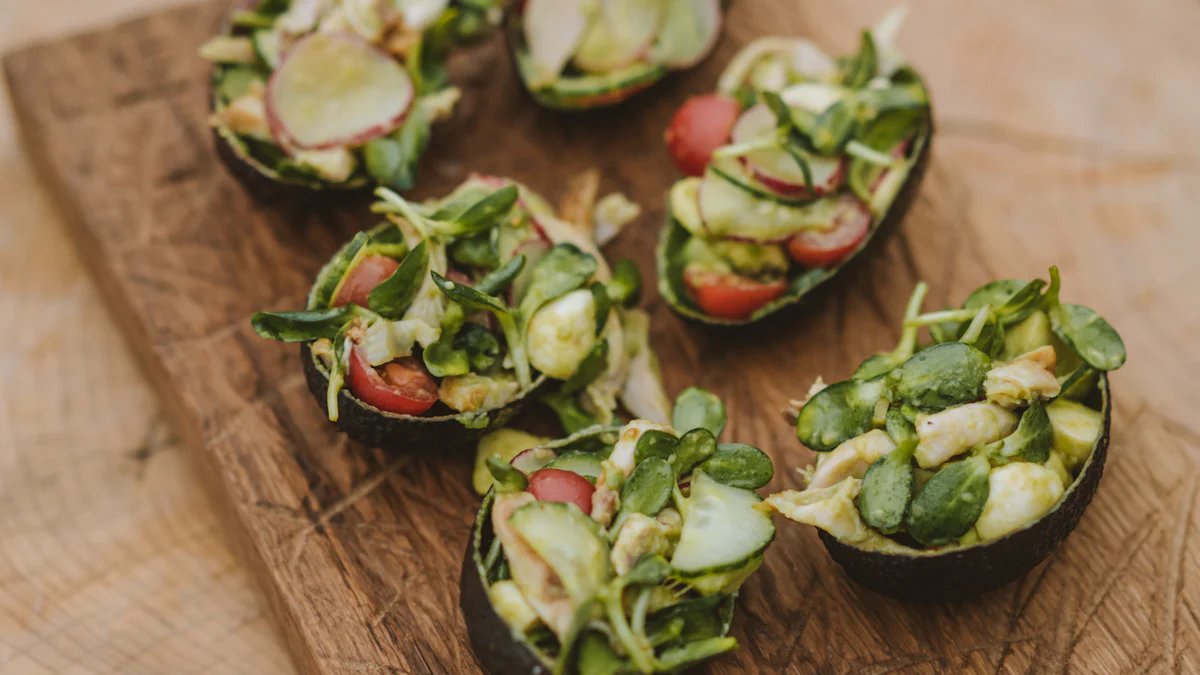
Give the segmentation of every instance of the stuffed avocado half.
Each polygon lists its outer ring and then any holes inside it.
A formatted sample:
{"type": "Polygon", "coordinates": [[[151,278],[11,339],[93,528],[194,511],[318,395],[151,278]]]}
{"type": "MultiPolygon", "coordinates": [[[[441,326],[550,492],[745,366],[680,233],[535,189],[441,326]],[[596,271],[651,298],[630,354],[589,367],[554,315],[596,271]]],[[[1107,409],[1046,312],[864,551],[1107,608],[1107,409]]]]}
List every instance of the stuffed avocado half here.
{"type": "Polygon", "coordinates": [[[1047,556],[1074,528],[1095,491],[1103,469],[1109,436],[1111,403],[1107,372],[1123,366],[1126,350],[1117,332],[1095,310],[1059,301],[1059,271],[1051,267],[1049,281],[1001,280],[976,289],[958,309],[921,314],[926,285],[919,284],[907,308],[901,340],[895,349],[868,357],[849,379],[826,386],[819,378],[795,416],[798,439],[820,456],[807,473],[807,489],[771,495],[762,506],[795,521],[816,526],[830,552],[855,580],[884,594],[912,600],[951,600],[990,590],[1019,577],[1047,556]],[[932,344],[917,344],[920,327],[929,327],[932,344]]]}
{"type": "Polygon", "coordinates": [[[586,229],[558,218],[541,197],[515,183],[488,176],[473,176],[445,198],[421,204],[410,203],[383,187],[373,210],[386,215],[387,221],[354,237],[320,270],[303,311],[258,313],[251,318],[255,332],[268,339],[300,343],[309,387],[344,433],[363,443],[388,447],[435,439],[442,445],[457,445],[507,421],[530,392],[543,387],[561,415],[575,415],[610,424],[619,400],[633,413],[664,419],[669,413],[648,345],[648,318],[630,306],[637,302],[641,282],[636,267],[625,261],[610,269],[586,229]]]}
{"type": "Polygon", "coordinates": [[[881,231],[903,217],[923,177],[930,151],[933,126],[928,91],[893,43],[904,14],[893,12],[872,30],[864,31],[858,53],[835,60],[807,40],[767,36],[751,42],[732,60],[719,80],[716,94],[695,97],[682,104],[667,132],[667,146],[677,167],[688,176],[671,186],[667,201],[667,218],[657,249],[658,289],[670,308],[684,318],[707,324],[739,325],[759,320],[798,300],[836,274],[881,231]]]}
{"type": "Polygon", "coordinates": [[[616,104],[655,84],[671,71],[690,68],[710,53],[721,31],[722,11],[720,0],[526,0],[512,4],[506,19],[509,44],[519,77],[539,105],[560,109],[586,109],[616,104]]]}
{"type": "Polygon", "coordinates": [[[726,420],[720,400],[704,390],[689,389],[677,399],[671,426],[637,419],[621,427],[596,427],[519,452],[509,463],[502,450],[483,458],[493,484],[479,511],[464,559],[461,602],[472,646],[483,668],[492,674],[543,673],[601,674],[677,672],[738,646],[728,635],[738,588],[759,567],[776,531],[770,515],[756,508],[762,500],[754,491],[771,480],[774,468],[768,456],[750,445],[717,443],[726,420]]]}
{"type": "Polygon", "coordinates": [[[495,0],[418,0],[406,2],[355,2],[351,0],[263,0],[233,12],[225,32],[201,46],[200,57],[212,62],[210,122],[218,139],[218,148],[235,173],[257,183],[271,183],[314,190],[326,188],[358,188],[373,183],[404,191],[414,185],[417,164],[429,141],[432,124],[450,115],[461,92],[448,81],[444,63],[451,48],[479,37],[499,22],[501,4],[495,0]]]}

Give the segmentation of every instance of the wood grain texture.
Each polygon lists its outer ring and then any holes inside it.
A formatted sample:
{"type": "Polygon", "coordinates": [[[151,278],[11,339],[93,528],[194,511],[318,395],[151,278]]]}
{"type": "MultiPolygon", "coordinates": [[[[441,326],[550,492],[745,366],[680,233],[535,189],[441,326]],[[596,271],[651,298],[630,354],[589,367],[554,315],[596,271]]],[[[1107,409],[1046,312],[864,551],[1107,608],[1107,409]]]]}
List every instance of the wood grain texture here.
{"type": "MultiPolygon", "coordinates": [[[[878,255],[785,321],[732,338],[687,329],[653,297],[646,299],[670,391],[695,383],[722,394],[731,413],[728,437],[760,445],[777,461],[772,490],[800,487],[794,469],[810,462],[777,412],[818,374],[841,378],[864,356],[894,343],[904,302],[918,278],[931,282],[930,306],[958,300],[985,279],[1039,276],[1052,263],[1063,269],[1066,296],[1097,308],[1121,330],[1133,358],[1112,380],[1117,408],[1109,466],[1097,499],[1066,546],[1018,583],[970,602],[914,607],[885,599],[848,582],[807,528],[783,527],[762,571],[744,588],[735,630],[743,649],[712,664],[713,673],[844,672],[1194,672],[1200,669],[1200,547],[1195,536],[1199,431],[1190,407],[1200,396],[1200,351],[1191,338],[1200,322],[1193,254],[1199,244],[1191,197],[1200,193],[1200,133],[1194,129],[1195,92],[1186,87],[1200,53],[1193,38],[1200,5],[1182,0],[1151,0],[1132,15],[1117,4],[1054,0],[1014,12],[1008,3],[916,2],[901,43],[931,84],[940,128],[928,181],[902,230],[878,255]]],[[[312,275],[337,244],[371,220],[358,203],[257,203],[216,162],[205,126],[205,70],[192,51],[220,23],[222,5],[206,3],[21,52],[4,62],[13,98],[31,152],[73,225],[74,236],[199,465],[282,627],[301,671],[308,673],[458,673],[474,669],[457,606],[457,568],[477,499],[469,489],[470,454],[431,446],[393,457],[347,443],[333,433],[303,386],[295,350],[255,338],[245,318],[256,309],[298,307],[312,275]]],[[[884,3],[759,2],[737,3],[716,57],[614,111],[562,116],[534,108],[516,86],[506,59],[493,43],[458,57],[453,73],[468,92],[454,121],[437,131],[418,196],[443,193],[472,170],[514,176],[556,197],[566,177],[591,166],[602,170],[605,190],[621,189],[646,207],[646,216],[608,252],[634,258],[648,277],[670,169],[660,135],[681,96],[710,89],[722,62],[749,38],[766,33],[807,34],[834,52],[849,50],[859,29],[887,9],[884,3]]]]}
{"type": "MultiPolygon", "coordinates": [[[[0,325],[11,327],[0,355],[0,675],[264,675],[296,672],[249,571],[238,561],[179,440],[164,417],[159,402],[108,312],[93,282],[24,153],[5,87],[0,86],[0,325]]],[[[48,0],[36,3],[0,3],[0,50],[168,6],[171,0],[48,0]]]]}

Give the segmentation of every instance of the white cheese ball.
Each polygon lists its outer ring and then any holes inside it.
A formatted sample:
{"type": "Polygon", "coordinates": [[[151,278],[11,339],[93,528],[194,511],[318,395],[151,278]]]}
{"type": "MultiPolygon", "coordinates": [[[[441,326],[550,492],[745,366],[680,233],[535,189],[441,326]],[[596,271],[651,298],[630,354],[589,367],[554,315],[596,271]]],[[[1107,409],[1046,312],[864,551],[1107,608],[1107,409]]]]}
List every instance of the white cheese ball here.
{"type": "Polygon", "coordinates": [[[595,302],[590,289],[580,289],[562,296],[550,302],[537,311],[529,322],[526,342],[529,360],[533,367],[552,378],[564,380],[574,374],[581,362],[597,343],[596,329],[595,302]]]}
{"type": "Polygon", "coordinates": [[[1023,462],[1016,462],[992,470],[989,479],[989,495],[975,528],[983,541],[999,538],[1032,522],[1048,512],[1059,500],[1064,492],[1062,480],[1056,472],[1042,465],[1023,462]]]}

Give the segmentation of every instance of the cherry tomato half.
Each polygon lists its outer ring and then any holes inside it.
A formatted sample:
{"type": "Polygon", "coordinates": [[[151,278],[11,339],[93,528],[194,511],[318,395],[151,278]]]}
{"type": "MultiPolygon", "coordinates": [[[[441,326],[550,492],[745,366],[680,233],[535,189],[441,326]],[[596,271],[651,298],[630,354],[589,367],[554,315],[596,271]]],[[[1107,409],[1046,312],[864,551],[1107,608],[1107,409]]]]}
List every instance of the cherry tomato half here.
{"type": "Polygon", "coordinates": [[[690,176],[702,176],[715,150],[728,143],[733,126],[741,111],[739,101],[727,96],[710,94],[689,98],[676,112],[665,134],[665,138],[672,161],[681,172],[690,176]]]}
{"type": "Polygon", "coordinates": [[[530,474],[528,489],[539,501],[569,503],[574,503],[586,514],[590,514],[592,495],[596,488],[584,477],[571,471],[548,468],[544,468],[530,474]]]}
{"type": "Polygon", "coordinates": [[[351,303],[367,308],[369,292],[392,275],[399,266],[399,262],[389,257],[381,255],[368,255],[358,262],[350,271],[342,283],[331,306],[338,307],[351,303]]]}
{"type": "Polygon", "coordinates": [[[358,399],[383,411],[408,415],[419,415],[427,411],[438,400],[436,380],[425,371],[419,360],[414,357],[406,357],[394,360],[384,366],[382,375],[370,365],[360,349],[355,348],[351,350],[348,378],[349,389],[358,399]]]}
{"type": "Polygon", "coordinates": [[[850,254],[858,248],[868,232],[871,220],[871,213],[865,204],[851,196],[841,198],[834,220],[834,227],[827,231],[806,231],[796,235],[790,239],[787,246],[790,257],[797,262],[808,267],[830,267],[841,262],[850,254]]]}
{"type": "Polygon", "coordinates": [[[786,290],[787,284],[785,278],[767,282],[761,282],[737,274],[716,272],[692,268],[685,268],[684,275],[685,282],[693,298],[704,312],[713,317],[729,319],[742,319],[782,295],[786,290]]]}

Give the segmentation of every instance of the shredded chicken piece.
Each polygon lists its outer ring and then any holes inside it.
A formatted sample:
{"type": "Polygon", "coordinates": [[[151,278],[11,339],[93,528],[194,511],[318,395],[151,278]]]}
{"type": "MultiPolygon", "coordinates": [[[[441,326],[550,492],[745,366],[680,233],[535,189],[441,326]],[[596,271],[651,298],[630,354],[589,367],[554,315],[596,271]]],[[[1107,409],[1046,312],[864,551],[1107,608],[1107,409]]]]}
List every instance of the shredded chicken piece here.
{"type": "Polygon", "coordinates": [[[251,83],[243,94],[213,114],[210,119],[210,124],[216,127],[224,127],[238,134],[252,136],[256,138],[271,139],[265,106],[265,88],[261,82],[256,81],[251,83]]]}
{"type": "Polygon", "coordinates": [[[624,194],[618,192],[606,195],[597,202],[592,215],[594,224],[593,237],[597,243],[602,246],[616,238],[625,226],[637,219],[642,213],[641,207],[627,198],[624,194]]]}
{"type": "Polygon", "coordinates": [[[917,554],[917,550],[897,543],[877,533],[864,523],[854,501],[861,488],[861,479],[847,478],[836,485],[814,490],[797,491],[791,490],[772,495],[753,508],[768,513],[777,513],[795,522],[815,526],[827,532],[843,542],[854,545],[859,548],[892,553],[917,554]]]}
{"type": "Polygon", "coordinates": [[[856,478],[846,478],[837,484],[817,489],[807,489],[803,491],[789,490],[770,496],[755,508],[764,511],[778,513],[795,522],[812,525],[826,531],[843,541],[853,543],[867,539],[872,531],[862,520],[855,503],[862,481],[856,478]]]}
{"type": "Polygon", "coordinates": [[[1056,353],[1053,346],[1047,345],[1022,355],[1013,361],[990,370],[987,374],[984,385],[987,401],[1010,409],[1028,405],[1036,399],[1048,400],[1060,394],[1061,387],[1055,375],[1056,363],[1056,353]]]}
{"type": "Polygon", "coordinates": [[[670,508],[666,508],[655,518],[636,513],[628,517],[622,525],[618,536],[613,546],[610,556],[616,575],[622,575],[629,571],[640,557],[646,554],[655,553],[669,557],[679,539],[682,526],[682,520],[678,512],[670,508]]]}
{"type": "Polygon", "coordinates": [[[935,467],[972,447],[993,442],[1005,437],[1014,431],[1018,423],[1018,417],[1004,407],[989,402],[979,402],[962,405],[929,415],[919,414],[915,422],[919,443],[914,455],[919,467],[927,469],[935,467]]]}
{"type": "Polygon", "coordinates": [[[493,529],[503,548],[512,577],[525,599],[540,617],[561,639],[569,632],[574,616],[574,609],[562,581],[510,525],[508,521],[516,510],[537,500],[532,494],[527,492],[500,494],[496,499],[492,512],[493,529]]]}
{"type": "Polygon", "coordinates": [[[826,488],[839,483],[848,477],[861,479],[874,461],[896,449],[896,444],[883,430],[875,429],[844,442],[828,454],[822,455],[823,459],[818,465],[808,485],[807,490],[826,488]]]}
{"type": "Polygon", "coordinates": [[[572,177],[569,181],[566,192],[559,201],[558,212],[561,219],[590,235],[593,233],[593,216],[592,212],[597,198],[600,180],[600,172],[594,168],[572,177]]]}
{"type": "Polygon", "coordinates": [[[592,508],[591,517],[602,525],[607,526],[615,514],[619,501],[618,496],[619,486],[615,489],[608,485],[607,474],[609,469],[617,469],[627,478],[635,467],[634,455],[637,443],[643,433],[652,430],[657,430],[673,433],[673,429],[669,426],[642,420],[633,420],[622,428],[619,438],[610,455],[603,463],[604,471],[598,480],[592,498],[592,508]]]}

